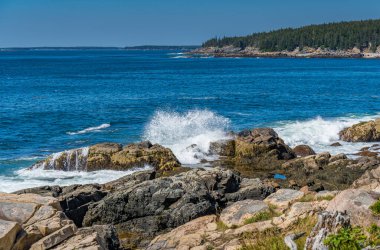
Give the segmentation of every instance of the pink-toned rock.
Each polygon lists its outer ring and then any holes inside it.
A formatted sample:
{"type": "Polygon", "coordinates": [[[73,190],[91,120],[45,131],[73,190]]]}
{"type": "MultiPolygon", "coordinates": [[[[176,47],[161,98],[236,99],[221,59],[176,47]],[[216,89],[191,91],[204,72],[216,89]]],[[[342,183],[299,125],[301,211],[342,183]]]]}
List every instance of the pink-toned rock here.
{"type": "Polygon", "coordinates": [[[245,220],[258,214],[263,212],[267,212],[269,211],[269,207],[268,206],[265,202],[257,200],[243,200],[234,203],[223,210],[220,216],[220,220],[229,227],[234,226],[239,226],[244,224],[245,220]]]}
{"type": "Polygon", "coordinates": [[[3,250],[8,250],[12,249],[12,247],[15,241],[17,234],[21,231],[21,227],[18,223],[9,221],[1,220],[0,218],[0,249],[3,250]]]}

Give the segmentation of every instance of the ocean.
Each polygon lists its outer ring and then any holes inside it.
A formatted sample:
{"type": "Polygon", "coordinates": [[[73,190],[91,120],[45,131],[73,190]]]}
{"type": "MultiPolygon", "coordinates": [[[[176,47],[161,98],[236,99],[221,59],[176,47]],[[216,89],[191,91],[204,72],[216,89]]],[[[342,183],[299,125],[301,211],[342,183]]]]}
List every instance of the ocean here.
{"type": "Polygon", "coordinates": [[[353,59],[227,58],[197,57],[193,59],[178,51],[79,50],[17,50],[13,51],[0,51],[0,192],[11,192],[19,189],[44,185],[67,185],[75,183],[104,183],[137,170],[123,171],[71,172],[31,170],[25,168],[53,153],[103,142],[131,143],[146,140],[171,148],[181,163],[191,166],[198,166],[200,154],[206,154],[210,142],[227,137],[226,132],[258,127],[273,127],[289,145],[308,144],[318,152],[345,153],[351,155],[368,144],[341,142],[343,147],[330,147],[331,143],[339,141],[338,131],[355,123],[380,117],[380,60],[353,59]],[[196,152],[189,148],[193,143],[199,145],[196,152]]]}

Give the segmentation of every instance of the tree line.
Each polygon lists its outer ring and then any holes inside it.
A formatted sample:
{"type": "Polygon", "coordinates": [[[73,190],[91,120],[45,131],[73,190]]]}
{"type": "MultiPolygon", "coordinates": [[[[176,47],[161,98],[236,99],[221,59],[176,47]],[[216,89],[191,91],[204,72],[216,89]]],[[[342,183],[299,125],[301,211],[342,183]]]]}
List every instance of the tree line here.
{"type": "Polygon", "coordinates": [[[344,50],[351,49],[355,47],[362,49],[369,48],[374,52],[380,44],[380,19],[375,20],[355,21],[306,26],[298,28],[289,28],[266,32],[256,33],[246,36],[224,37],[220,38],[216,37],[207,41],[202,44],[203,47],[216,47],[231,46],[243,48],[248,47],[254,47],[258,48],[262,51],[282,51],[284,50],[291,51],[297,48],[303,49],[304,47],[319,48],[326,48],[334,50],[344,50]]]}

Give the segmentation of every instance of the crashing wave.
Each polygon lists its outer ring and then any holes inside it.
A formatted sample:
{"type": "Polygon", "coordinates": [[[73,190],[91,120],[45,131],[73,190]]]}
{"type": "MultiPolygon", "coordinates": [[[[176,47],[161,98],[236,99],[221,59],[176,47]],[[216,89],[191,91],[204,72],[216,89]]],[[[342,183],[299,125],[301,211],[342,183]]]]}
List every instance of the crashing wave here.
{"type": "Polygon", "coordinates": [[[46,159],[42,161],[38,162],[31,167],[31,169],[59,170],[68,171],[85,171],[87,166],[87,160],[89,149],[89,147],[82,147],[84,148],[73,149],[55,153],[46,159]]]}
{"type": "Polygon", "coordinates": [[[317,152],[329,151],[331,153],[341,153],[352,154],[358,151],[362,148],[369,145],[368,143],[354,143],[344,142],[339,140],[339,132],[344,129],[362,121],[368,121],[377,118],[378,115],[374,116],[354,117],[343,117],[327,119],[318,116],[316,118],[304,121],[291,121],[279,123],[274,127],[275,130],[284,141],[291,147],[302,144],[306,144],[312,147],[317,152]],[[335,147],[329,146],[335,142],[340,142],[341,147],[335,147]]]}
{"type": "Polygon", "coordinates": [[[143,139],[160,144],[171,149],[181,163],[186,164],[196,164],[200,163],[202,159],[211,160],[215,159],[215,156],[209,155],[209,148],[211,142],[229,138],[226,133],[230,125],[230,120],[226,118],[208,110],[192,110],[185,113],[172,112],[166,111],[157,111],[153,116],[150,122],[145,128],[143,139]]]}

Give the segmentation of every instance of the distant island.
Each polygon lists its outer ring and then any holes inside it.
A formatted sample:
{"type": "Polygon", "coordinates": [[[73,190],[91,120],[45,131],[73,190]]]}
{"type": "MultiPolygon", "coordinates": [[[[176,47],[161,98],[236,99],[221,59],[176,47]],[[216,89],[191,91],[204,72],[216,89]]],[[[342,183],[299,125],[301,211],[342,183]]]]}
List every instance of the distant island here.
{"type": "Polygon", "coordinates": [[[181,50],[186,51],[193,50],[199,48],[200,48],[200,46],[192,45],[144,45],[140,46],[136,46],[118,47],[112,47],[90,46],[85,46],[63,47],[16,47],[4,48],[0,48],[0,51],[34,51],[57,50],[181,50]]]}
{"type": "Polygon", "coordinates": [[[168,45],[144,45],[140,46],[134,46],[126,47],[123,49],[130,50],[193,50],[198,48],[201,46],[191,45],[172,45],[174,46],[168,45]]]}
{"type": "Polygon", "coordinates": [[[207,55],[219,57],[290,57],[353,58],[380,58],[380,19],[372,20],[344,22],[315,25],[311,25],[298,28],[289,28],[266,32],[256,33],[246,36],[241,36],[217,38],[213,38],[203,43],[201,48],[196,49],[190,53],[195,54],[207,55]]]}

